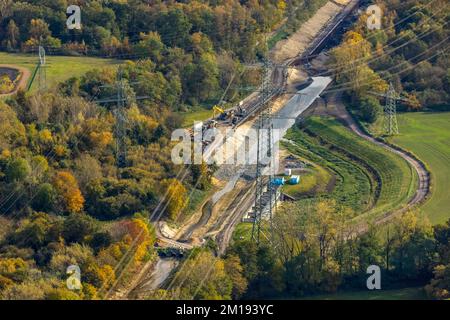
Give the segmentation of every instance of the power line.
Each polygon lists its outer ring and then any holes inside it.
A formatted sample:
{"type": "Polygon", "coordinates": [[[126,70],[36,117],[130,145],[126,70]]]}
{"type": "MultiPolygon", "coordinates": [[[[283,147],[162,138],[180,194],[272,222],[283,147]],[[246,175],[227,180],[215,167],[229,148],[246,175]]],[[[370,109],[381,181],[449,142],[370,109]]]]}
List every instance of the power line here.
{"type": "MultiPolygon", "coordinates": [[[[126,108],[130,99],[125,91],[125,80],[123,74],[123,69],[120,67],[117,72],[117,78],[116,83],[112,86],[107,85],[101,87],[114,87],[116,91],[116,97],[112,98],[112,97],[96,100],[93,101],[100,104],[105,103],[115,103],[116,105],[113,110],[116,121],[114,130],[116,143],[116,161],[117,167],[122,168],[127,166],[127,144],[126,146],[127,128],[128,120],[126,108]]],[[[147,96],[138,96],[133,99],[138,100],[150,99],[153,97],[147,96]]]]}
{"type": "Polygon", "coordinates": [[[396,112],[396,108],[397,94],[391,81],[388,90],[386,94],[386,102],[384,110],[384,130],[386,134],[390,136],[392,135],[399,134],[396,112]]]}

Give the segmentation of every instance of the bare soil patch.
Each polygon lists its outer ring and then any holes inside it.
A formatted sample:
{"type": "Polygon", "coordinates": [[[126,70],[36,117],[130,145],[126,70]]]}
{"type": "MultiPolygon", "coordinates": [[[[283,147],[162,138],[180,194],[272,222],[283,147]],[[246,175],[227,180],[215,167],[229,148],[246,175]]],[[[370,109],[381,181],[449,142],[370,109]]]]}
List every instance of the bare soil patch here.
{"type": "MultiPolygon", "coordinates": [[[[287,39],[279,41],[270,52],[271,60],[276,63],[281,63],[287,60],[292,59],[302,54],[306,50],[313,40],[326,25],[330,21],[338,14],[342,11],[342,6],[339,5],[332,1],[330,1],[319,9],[316,14],[301,26],[297,32],[287,39]]],[[[344,0],[338,2],[344,3],[350,1],[344,0]]]]}

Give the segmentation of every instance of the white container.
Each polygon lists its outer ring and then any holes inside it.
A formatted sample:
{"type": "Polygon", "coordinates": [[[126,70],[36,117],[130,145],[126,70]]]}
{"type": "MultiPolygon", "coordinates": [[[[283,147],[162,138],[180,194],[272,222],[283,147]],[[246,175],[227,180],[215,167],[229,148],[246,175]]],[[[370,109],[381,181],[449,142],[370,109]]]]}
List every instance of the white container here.
{"type": "Polygon", "coordinates": [[[284,175],[285,173],[286,176],[290,176],[292,174],[292,170],[290,169],[285,169],[284,175]]]}

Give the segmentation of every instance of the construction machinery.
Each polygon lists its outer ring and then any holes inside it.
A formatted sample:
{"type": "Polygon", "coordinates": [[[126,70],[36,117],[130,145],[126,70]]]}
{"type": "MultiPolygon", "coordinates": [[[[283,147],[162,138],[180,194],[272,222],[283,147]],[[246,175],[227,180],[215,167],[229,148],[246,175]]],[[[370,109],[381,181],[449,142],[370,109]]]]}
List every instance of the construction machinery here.
{"type": "Polygon", "coordinates": [[[216,105],[214,106],[213,107],[213,117],[214,119],[218,117],[221,117],[225,112],[220,106],[216,105]]]}

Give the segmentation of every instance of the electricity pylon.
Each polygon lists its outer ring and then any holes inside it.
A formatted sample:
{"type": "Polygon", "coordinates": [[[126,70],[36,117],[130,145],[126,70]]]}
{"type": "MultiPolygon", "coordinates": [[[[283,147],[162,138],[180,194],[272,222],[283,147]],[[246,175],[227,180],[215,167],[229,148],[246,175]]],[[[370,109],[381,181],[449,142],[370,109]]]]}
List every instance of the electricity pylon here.
{"type": "MultiPolygon", "coordinates": [[[[127,163],[127,148],[126,144],[127,126],[128,121],[126,107],[130,100],[128,95],[125,91],[126,87],[125,84],[126,82],[123,76],[123,70],[119,67],[116,83],[112,86],[107,85],[99,87],[114,87],[116,91],[116,96],[93,101],[97,103],[115,103],[115,107],[113,107],[113,113],[116,120],[116,124],[114,130],[116,142],[116,163],[118,167],[126,167],[127,163]]],[[[139,96],[133,97],[133,101],[135,100],[154,99],[154,97],[148,96],[139,96]]],[[[132,84],[137,84],[140,82],[136,82],[132,84]]]]}
{"type": "Polygon", "coordinates": [[[125,142],[126,134],[126,130],[127,116],[125,108],[126,97],[124,91],[124,82],[122,72],[120,68],[117,77],[116,87],[117,93],[117,103],[114,112],[113,110],[116,120],[115,132],[116,140],[116,159],[118,167],[125,167],[126,165],[127,154],[126,141],[125,142]]]}
{"type": "Polygon", "coordinates": [[[116,165],[120,168],[126,166],[127,162],[127,149],[126,145],[127,125],[128,119],[127,121],[126,105],[129,100],[125,92],[125,81],[123,77],[123,72],[120,66],[117,72],[117,77],[116,81],[114,85],[104,85],[99,87],[101,88],[110,87],[115,88],[116,96],[103,99],[94,100],[94,102],[99,103],[115,103],[115,106],[111,109],[115,117],[116,121],[114,132],[116,143],[116,165]]]}
{"type": "Polygon", "coordinates": [[[297,91],[293,92],[287,91],[284,85],[279,87],[273,85],[272,80],[273,72],[278,69],[282,69],[284,73],[283,76],[285,82],[287,77],[287,70],[291,67],[287,65],[277,65],[272,63],[266,58],[263,63],[263,74],[261,86],[256,92],[260,92],[261,105],[261,109],[257,124],[258,131],[257,150],[256,183],[256,188],[254,212],[254,216],[252,230],[252,240],[259,245],[262,235],[271,242],[273,242],[273,216],[277,206],[278,188],[273,182],[276,168],[275,165],[274,142],[274,130],[273,119],[295,119],[297,118],[281,117],[272,115],[271,98],[278,94],[303,95],[297,91]],[[268,228],[264,228],[266,225],[262,223],[266,215],[268,228]],[[269,235],[263,231],[268,230],[269,235]]]}
{"type": "Polygon", "coordinates": [[[398,98],[392,83],[390,83],[389,88],[385,96],[386,98],[386,102],[384,110],[384,130],[387,135],[392,135],[399,134],[398,124],[397,120],[396,109],[397,100],[398,98]]]}
{"type": "Polygon", "coordinates": [[[47,87],[46,82],[46,54],[45,49],[41,46],[39,46],[39,65],[38,67],[39,71],[38,78],[39,88],[39,92],[42,93],[46,88],[47,87]]]}
{"type": "Polygon", "coordinates": [[[41,46],[39,46],[38,51],[38,53],[39,59],[37,63],[34,71],[28,85],[27,90],[28,91],[30,91],[36,77],[37,75],[38,79],[38,89],[39,93],[42,93],[46,88],[46,54],[45,49],[41,46]]]}
{"type": "Polygon", "coordinates": [[[252,230],[252,240],[259,244],[260,242],[260,237],[262,233],[267,237],[262,230],[262,222],[264,213],[268,215],[269,225],[271,234],[269,240],[272,240],[272,218],[276,200],[276,194],[273,193],[272,183],[273,179],[273,167],[271,169],[273,153],[272,147],[274,142],[273,135],[273,128],[272,113],[270,99],[272,93],[274,89],[271,80],[271,66],[269,61],[265,58],[263,68],[263,75],[261,88],[262,110],[258,119],[257,157],[256,174],[256,181],[255,208],[252,230]],[[268,166],[268,174],[263,173],[267,165],[268,166]],[[267,204],[263,195],[268,195],[266,198],[267,204]],[[267,164],[267,158],[269,160],[267,164]],[[266,212],[267,205],[267,213],[266,212]]]}

